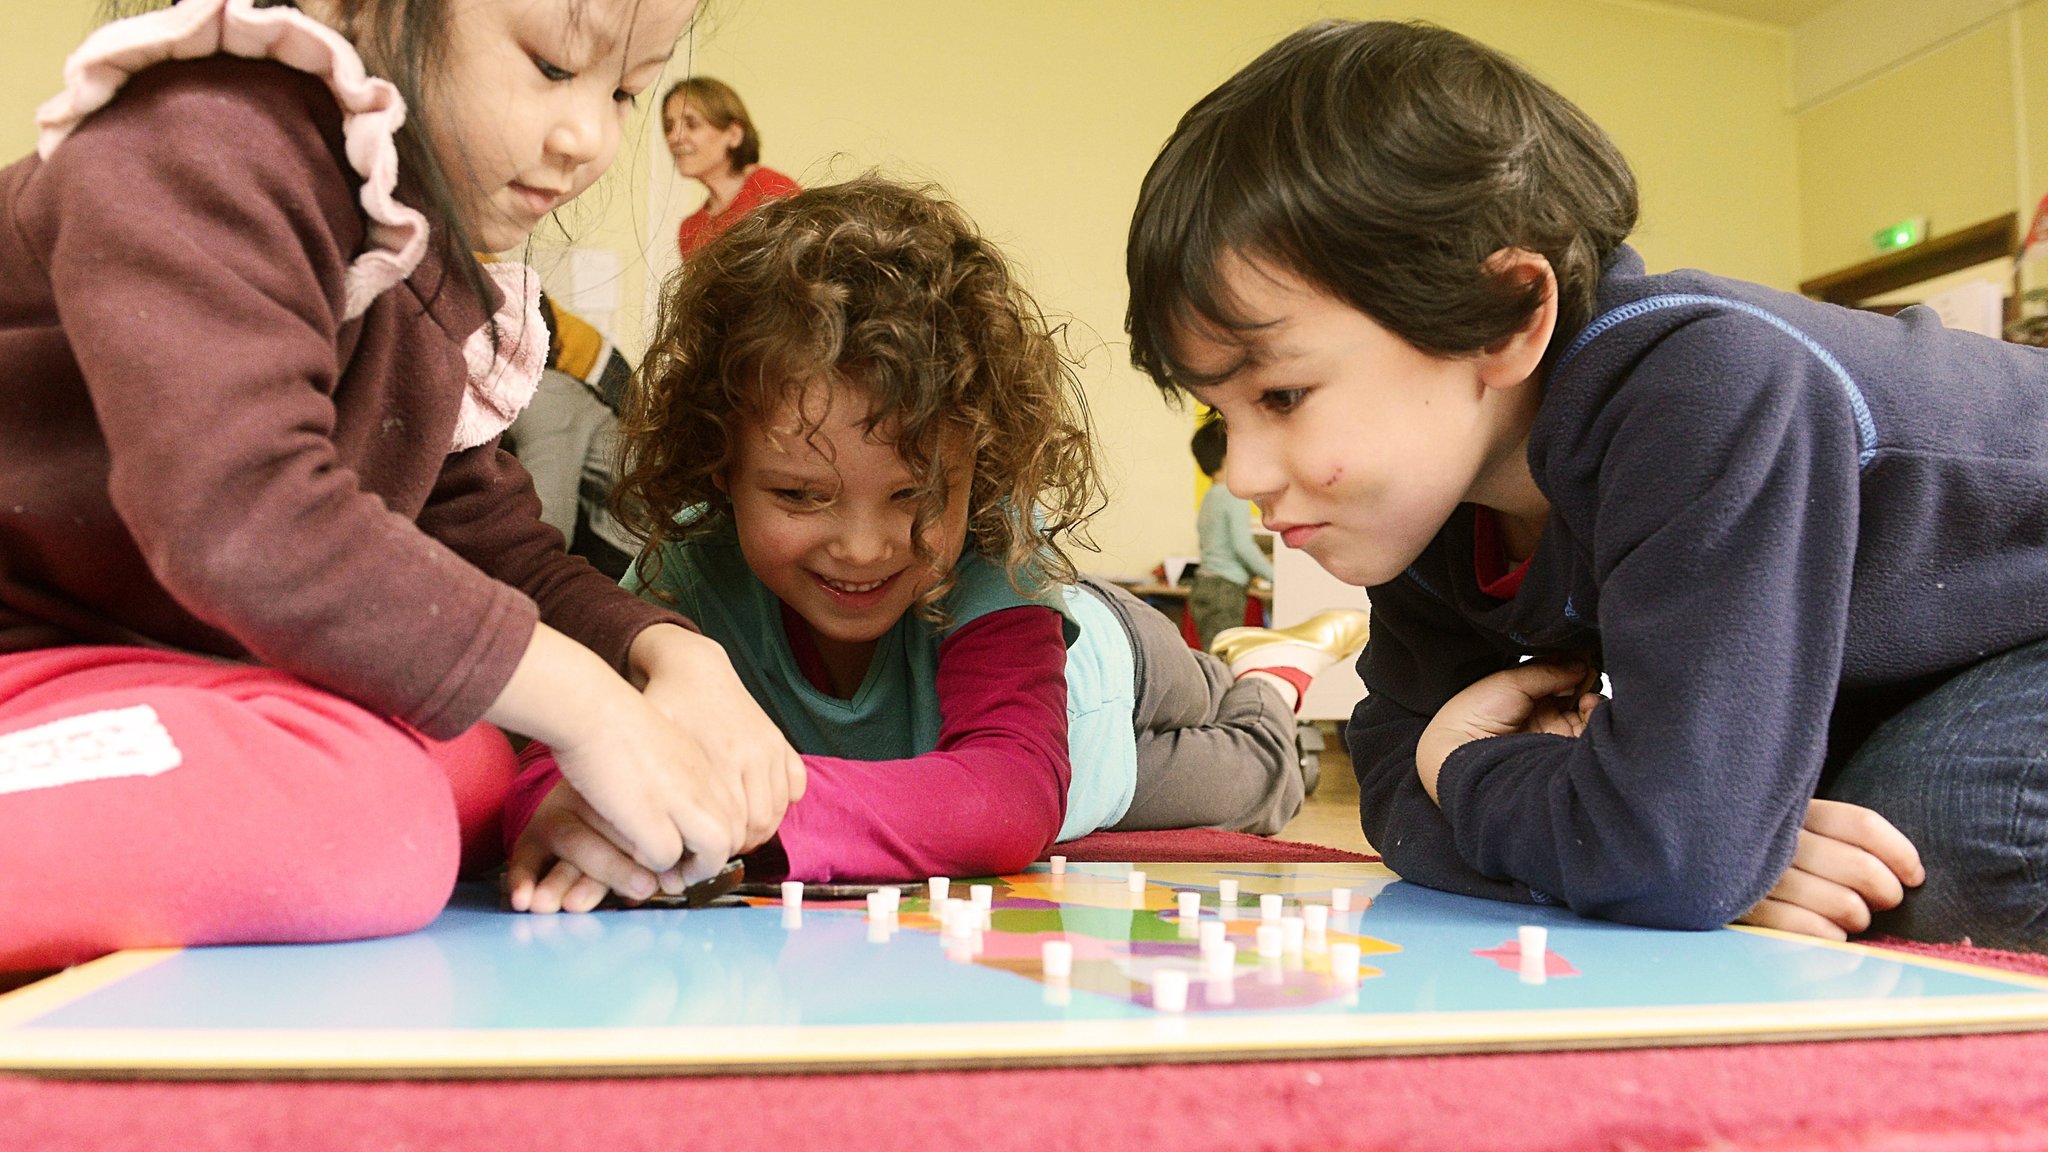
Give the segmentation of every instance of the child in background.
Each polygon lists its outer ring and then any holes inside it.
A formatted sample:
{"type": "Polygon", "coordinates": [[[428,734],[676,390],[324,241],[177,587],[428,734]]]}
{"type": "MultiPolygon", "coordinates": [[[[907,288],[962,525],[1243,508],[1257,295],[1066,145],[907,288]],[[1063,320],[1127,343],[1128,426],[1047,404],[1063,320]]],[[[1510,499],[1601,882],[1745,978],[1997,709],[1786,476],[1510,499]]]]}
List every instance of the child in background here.
{"type": "Polygon", "coordinates": [[[549,338],[545,370],[532,398],[513,420],[501,441],[530,475],[541,505],[541,519],[564,535],[570,554],[581,556],[612,579],[621,579],[631,564],[630,541],[609,512],[617,454],[617,414],[631,370],[623,355],[600,331],[543,291],[542,312],[549,338]]]}
{"type": "Polygon", "coordinates": [[[1251,536],[1248,502],[1234,495],[1218,478],[1226,461],[1227,443],[1223,422],[1212,415],[1200,422],[1191,440],[1191,450],[1202,472],[1212,481],[1198,508],[1197,524],[1200,564],[1189,598],[1189,610],[1193,616],[1201,648],[1207,652],[1220,632],[1244,624],[1252,578],[1272,581],[1272,565],[1251,536]]]}
{"type": "Polygon", "coordinates": [[[1229,422],[1228,485],[1260,506],[1269,526],[1343,580],[1371,588],[1373,631],[1360,667],[1369,692],[1347,729],[1368,837],[1405,879],[1469,894],[1563,903],[1584,914],[1660,926],[1706,928],[1736,919],[1834,938],[1864,929],[2005,947],[2048,948],[2048,941],[2048,418],[2048,353],[1944,329],[1929,311],[1857,312],[1691,270],[1652,275],[1624,241],[1637,219],[1634,177],[1609,139],[1569,102],[1502,55],[1439,27],[1327,22],[1287,37],[1185,115],[1144,181],[1128,251],[1134,361],[1165,389],[1185,389],[1229,422]],[[1596,669],[1611,677],[1612,699],[1586,691],[1596,669]]]}
{"type": "Polygon", "coordinates": [[[589,0],[573,5],[370,0],[259,8],[248,0],[189,0],[101,28],[66,66],[68,89],[42,107],[39,149],[0,177],[0,640],[0,970],[59,966],[127,947],[337,939],[412,930],[439,912],[457,874],[459,841],[488,864],[513,760],[497,724],[549,741],[596,822],[644,869],[643,895],[715,871],[801,789],[801,765],[711,643],[571,558],[537,518],[532,486],[496,440],[538,378],[544,335],[531,274],[515,264],[483,269],[471,251],[513,248],[546,213],[588,187],[614,156],[629,103],[658,79],[695,6],[688,0],[589,0]]]}
{"type": "MultiPolygon", "coordinates": [[[[663,304],[661,323],[628,407],[621,505],[649,540],[629,584],[689,614],[728,649],[744,681],[805,757],[809,787],[766,850],[748,859],[750,878],[893,880],[1017,871],[1053,842],[1103,828],[1220,827],[1275,832],[1302,800],[1292,710],[1309,677],[1344,654],[1282,635],[1247,646],[1236,672],[1183,644],[1168,619],[1117,588],[1078,576],[1055,542],[1080,526],[1099,491],[1078,387],[1037,310],[1000,255],[953,206],[925,192],[867,178],[768,203],[699,252],[663,304]]],[[[589,908],[634,867],[581,820],[572,789],[537,755],[508,810],[511,904],[535,911],[589,908]]]]}

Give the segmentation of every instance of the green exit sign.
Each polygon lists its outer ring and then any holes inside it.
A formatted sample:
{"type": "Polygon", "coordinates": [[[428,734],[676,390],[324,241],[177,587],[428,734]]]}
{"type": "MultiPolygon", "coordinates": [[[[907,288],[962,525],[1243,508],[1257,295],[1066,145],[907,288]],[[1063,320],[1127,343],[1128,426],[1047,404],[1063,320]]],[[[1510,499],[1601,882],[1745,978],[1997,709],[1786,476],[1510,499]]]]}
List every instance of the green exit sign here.
{"type": "Polygon", "coordinates": [[[1914,216],[1880,230],[1873,235],[1873,242],[1879,252],[1890,252],[1917,245],[1926,238],[1926,216],[1914,216]]]}

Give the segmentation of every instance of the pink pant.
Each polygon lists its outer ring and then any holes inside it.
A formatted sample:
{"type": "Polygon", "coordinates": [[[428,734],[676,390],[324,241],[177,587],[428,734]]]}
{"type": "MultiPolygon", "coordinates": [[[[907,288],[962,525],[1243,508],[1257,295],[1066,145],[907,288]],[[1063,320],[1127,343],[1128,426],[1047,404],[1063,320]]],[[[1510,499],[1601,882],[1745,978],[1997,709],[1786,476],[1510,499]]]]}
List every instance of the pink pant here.
{"type": "Polygon", "coordinates": [[[0,970],[59,967],[127,947],[338,940],[408,932],[424,925],[444,906],[461,863],[482,866],[498,853],[498,815],[515,767],[504,735],[483,723],[445,744],[278,671],[136,648],[72,647],[0,656],[0,970]]]}

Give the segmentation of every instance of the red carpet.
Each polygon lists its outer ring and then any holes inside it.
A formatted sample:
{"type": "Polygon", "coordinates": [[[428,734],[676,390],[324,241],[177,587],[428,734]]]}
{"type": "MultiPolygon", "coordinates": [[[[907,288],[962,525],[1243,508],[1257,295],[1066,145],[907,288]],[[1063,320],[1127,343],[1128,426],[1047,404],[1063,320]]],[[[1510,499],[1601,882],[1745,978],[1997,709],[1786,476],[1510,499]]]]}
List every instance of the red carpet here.
{"type": "MultiPolygon", "coordinates": [[[[1736,1148],[1807,1152],[1843,1149],[1943,1152],[2048,1148],[2048,1033],[1995,1036],[1601,1052],[1022,1071],[590,1081],[439,1083],[122,1084],[0,1078],[0,1148],[31,1150],[190,1148],[324,1152],[359,1149],[476,1152],[707,1148],[727,1152],[842,1148],[1015,1150],[1154,1149],[1189,1152],[1261,1149],[1431,1149],[1514,1152],[1736,1148]]],[[[1069,858],[1161,859],[1169,837],[1187,853],[1229,850],[1226,859],[1356,858],[1345,854],[1217,832],[1099,835],[1070,846],[1069,858]]],[[[1949,946],[1901,945],[1909,950],[2048,975],[2048,958],[1949,946]]]]}

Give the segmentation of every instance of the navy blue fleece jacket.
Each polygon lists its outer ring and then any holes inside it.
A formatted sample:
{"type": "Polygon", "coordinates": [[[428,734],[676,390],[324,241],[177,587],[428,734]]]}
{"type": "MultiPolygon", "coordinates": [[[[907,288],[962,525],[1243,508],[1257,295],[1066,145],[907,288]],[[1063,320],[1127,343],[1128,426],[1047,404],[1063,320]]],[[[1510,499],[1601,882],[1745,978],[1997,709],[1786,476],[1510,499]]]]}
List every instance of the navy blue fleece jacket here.
{"type": "Polygon", "coordinates": [[[1517,596],[1503,603],[1477,591],[1471,507],[1461,507],[1405,575],[1372,589],[1373,637],[1358,666],[1369,690],[1348,728],[1365,832],[1395,870],[1413,882],[1479,896],[1560,901],[1583,914],[1657,926],[1705,928],[1729,922],[1761,898],[1789,864],[1807,804],[1823,777],[1885,716],[1965,665],[2048,634],[2048,352],[1947,330],[1924,308],[1885,318],[1690,270],[1650,276],[1626,246],[1607,262],[1592,324],[1562,339],[1531,434],[1529,465],[1552,510],[1517,596]],[[1614,686],[1581,738],[1523,734],[1472,741],[1448,757],[1439,780],[1440,809],[1420,788],[1413,759],[1418,737],[1439,706],[1471,682],[1530,655],[1592,654],[1614,686]]]}

